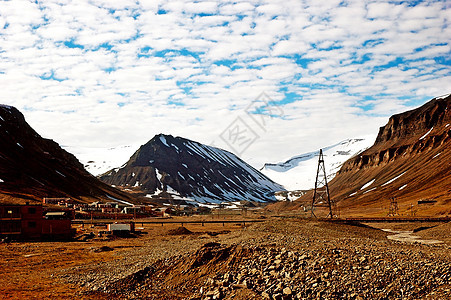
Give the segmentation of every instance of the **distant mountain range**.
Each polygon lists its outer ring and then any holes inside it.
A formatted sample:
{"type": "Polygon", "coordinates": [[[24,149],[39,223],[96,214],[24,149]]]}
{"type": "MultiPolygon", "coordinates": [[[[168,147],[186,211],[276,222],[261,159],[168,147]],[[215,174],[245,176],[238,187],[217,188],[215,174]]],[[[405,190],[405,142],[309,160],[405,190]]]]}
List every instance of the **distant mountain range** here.
{"type": "MultiPolygon", "coordinates": [[[[102,181],[88,173],[77,159],[52,140],[44,139],[29,126],[20,112],[12,106],[0,105],[0,203],[22,201],[42,201],[42,197],[69,197],[86,202],[98,200],[113,200],[130,203],[144,201],[140,196],[145,196],[148,201],[169,201],[182,199],[199,203],[214,204],[246,200],[264,202],[288,198],[297,201],[281,204],[284,209],[296,210],[309,204],[312,198],[312,191],[288,193],[284,190],[305,190],[313,187],[317,165],[317,151],[298,155],[282,163],[265,164],[261,173],[230,152],[182,138],[159,134],[135,151],[135,146],[113,148],[108,151],[98,150],[95,156],[87,152],[82,155],[86,167],[94,173],[99,173],[111,167],[116,167],[98,176],[102,181]]],[[[381,128],[373,145],[371,137],[352,139],[324,148],[325,160],[331,195],[342,215],[363,215],[383,216],[387,215],[391,197],[397,200],[400,215],[451,215],[451,94],[433,99],[419,108],[392,116],[385,126],[381,128]]],[[[71,147],[80,153],[81,148],[71,147]]]]}
{"type": "Polygon", "coordinates": [[[112,169],[99,177],[104,183],[144,192],[148,197],[156,199],[166,197],[196,201],[200,203],[215,203],[241,201],[242,200],[263,202],[268,201],[277,201],[273,193],[284,189],[281,185],[277,184],[230,152],[183,138],[160,134],[151,139],[148,143],[140,147],[123,167],[112,169]]]}
{"type": "Polygon", "coordinates": [[[95,200],[115,200],[128,202],[134,200],[131,196],[112,187],[102,182],[87,172],[76,158],[71,154],[60,148],[58,144],[51,140],[43,138],[29,126],[24,117],[16,108],[0,104],[0,203],[10,202],[15,203],[27,201],[37,201],[42,202],[42,197],[69,197],[83,201],[91,202],[95,200]]]}
{"type": "MultiPolygon", "coordinates": [[[[318,163],[319,150],[299,155],[281,163],[266,163],[260,171],[273,180],[283,185],[286,189],[291,191],[298,190],[306,190],[314,188],[318,163]]],[[[348,139],[334,145],[323,148],[324,159],[326,168],[327,179],[330,181],[334,177],[345,161],[368,148],[374,143],[375,135],[373,136],[368,136],[352,139],[348,139]]]]}

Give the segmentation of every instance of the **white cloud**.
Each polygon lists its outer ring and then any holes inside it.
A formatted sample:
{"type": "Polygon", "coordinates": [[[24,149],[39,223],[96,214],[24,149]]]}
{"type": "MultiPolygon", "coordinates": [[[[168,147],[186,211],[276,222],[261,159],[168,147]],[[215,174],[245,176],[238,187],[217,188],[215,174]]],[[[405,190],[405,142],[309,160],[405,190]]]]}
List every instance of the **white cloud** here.
{"type": "Polygon", "coordinates": [[[451,35],[449,23],[451,11],[443,2],[427,2],[411,6],[397,2],[325,1],[270,0],[234,1],[160,1],[96,0],[31,2],[17,0],[0,2],[0,79],[3,101],[18,107],[41,134],[66,144],[106,147],[129,143],[144,142],[160,131],[226,147],[218,138],[227,125],[239,116],[255,126],[243,111],[263,90],[282,105],[285,118],[273,119],[265,130],[254,127],[260,137],[242,156],[257,165],[266,161],[278,161],[343,139],[377,131],[389,115],[408,109],[435,96],[448,93],[450,45],[446,37],[451,35]]]}

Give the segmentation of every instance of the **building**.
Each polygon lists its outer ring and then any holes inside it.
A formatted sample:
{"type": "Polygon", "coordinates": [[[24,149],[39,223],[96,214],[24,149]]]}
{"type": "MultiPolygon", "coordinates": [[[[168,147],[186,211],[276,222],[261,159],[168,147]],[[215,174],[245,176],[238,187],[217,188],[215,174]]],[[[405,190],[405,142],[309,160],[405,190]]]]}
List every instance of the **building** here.
{"type": "Polygon", "coordinates": [[[74,201],[70,198],[43,198],[43,204],[53,204],[58,205],[65,206],[68,204],[74,204],[74,201]]]}
{"type": "Polygon", "coordinates": [[[13,204],[9,205],[5,204],[0,204],[0,236],[20,240],[58,239],[69,239],[73,233],[71,226],[71,213],[66,211],[62,212],[44,212],[44,209],[42,205],[31,205],[27,203],[26,205],[19,205],[13,204]]]}
{"type": "Polygon", "coordinates": [[[107,230],[111,232],[114,235],[119,235],[117,236],[124,235],[128,235],[133,232],[135,231],[135,224],[134,222],[130,222],[128,223],[120,223],[108,224],[107,226],[107,230]]]}

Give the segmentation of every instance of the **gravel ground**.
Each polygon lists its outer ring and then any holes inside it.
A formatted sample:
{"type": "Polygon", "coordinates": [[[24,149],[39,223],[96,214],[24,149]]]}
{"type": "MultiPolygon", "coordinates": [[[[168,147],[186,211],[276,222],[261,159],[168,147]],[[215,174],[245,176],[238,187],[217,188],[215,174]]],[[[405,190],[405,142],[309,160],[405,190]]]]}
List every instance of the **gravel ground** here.
{"type": "MultiPolygon", "coordinates": [[[[391,241],[386,238],[388,234],[379,230],[356,224],[336,224],[327,222],[287,219],[273,219],[262,223],[214,236],[201,232],[191,233],[178,230],[185,234],[173,235],[162,232],[141,238],[131,247],[92,248],[100,254],[114,252],[108,261],[82,265],[61,269],[53,275],[62,283],[83,286],[82,297],[135,299],[356,299],[451,299],[451,248],[448,242],[432,245],[391,241]]],[[[449,225],[441,225],[429,230],[434,237],[449,235],[449,225]]],[[[421,237],[428,238],[427,228],[421,237]]]]}

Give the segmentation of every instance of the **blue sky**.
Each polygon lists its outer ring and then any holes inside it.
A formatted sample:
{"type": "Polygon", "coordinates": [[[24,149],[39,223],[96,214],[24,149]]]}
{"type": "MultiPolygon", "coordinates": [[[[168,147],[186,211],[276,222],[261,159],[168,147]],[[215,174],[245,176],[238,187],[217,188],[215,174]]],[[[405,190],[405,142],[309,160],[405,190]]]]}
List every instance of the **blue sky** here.
{"type": "Polygon", "coordinates": [[[91,147],[107,147],[145,142],[159,132],[182,136],[233,151],[254,165],[286,159],[294,155],[333,144],[343,139],[377,133],[379,127],[384,125],[390,115],[416,107],[437,96],[450,93],[451,72],[450,29],[451,9],[448,1],[289,1],[148,1],[66,0],[26,1],[0,1],[0,74],[1,102],[16,106],[39,133],[64,145],[91,147]],[[258,137],[244,150],[224,139],[224,132],[238,119],[258,137]],[[271,115],[262,126],[255,114],[271,115]],[[249,112],[248,107],[257,103],[262,106],[249,112]],[[263,94],[265,98],[255,102],[263,94]]]}

